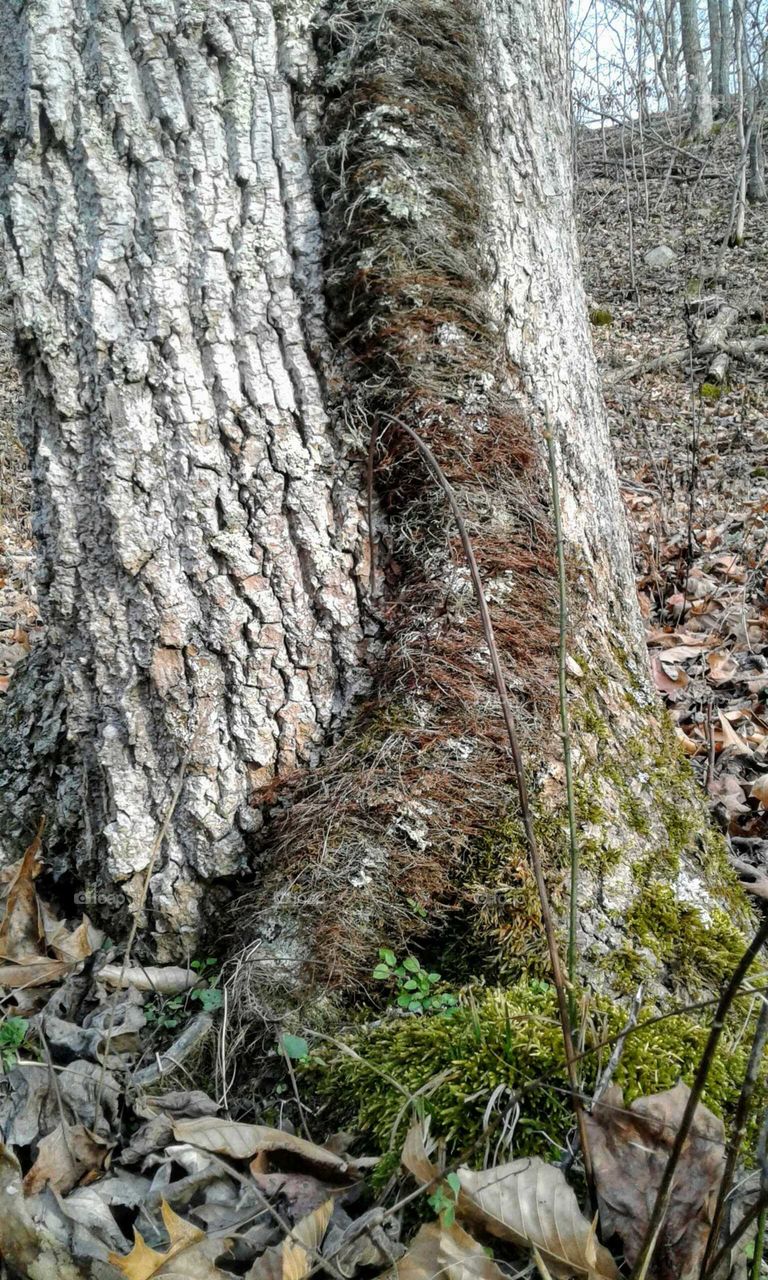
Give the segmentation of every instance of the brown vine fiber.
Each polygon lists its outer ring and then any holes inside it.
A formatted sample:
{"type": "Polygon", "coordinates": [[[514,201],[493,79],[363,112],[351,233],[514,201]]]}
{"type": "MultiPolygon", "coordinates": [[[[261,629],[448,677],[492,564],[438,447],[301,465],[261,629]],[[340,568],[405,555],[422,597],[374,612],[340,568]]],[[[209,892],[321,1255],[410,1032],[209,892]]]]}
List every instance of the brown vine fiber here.
{"type": "MultiPolygon", "coordinates": [[[[524,742],[531,746],[541,720],[552,720],[556,680],[556,621],[554,549],[541,448],[516,408],[519,393],[488,298],[492,265],[484,256],[481,48],[476,6],[463,0],[335,0],[317,33],[324,92],[323,138],[315,162],[317,195],[325,230],[328,315],[337,351],[337,409],[342,430],[362,456],[376,433],[376,488],[385,526],[378,552],[383,582],[374,606],[385,619],[385,649],[374,675],[374,694],[359,708],[321,765],[292,789],[285,817],[272,825],[261,886],[247,902],[247,935],[270,939],[276,952],[298,934],[284,921],[298,918],[312,942],[304,948],[306,989],[349,988],[369,974],[377,945],[399,946],[424,925],[407,904],[408,897],[428,907],[431,926],[447,911],[472,903],[476,887],[463,892],[460,871],[474,847],[502,828],[513,805],[513,777],[500,710],[466,566],[445,500],[393,418],[405,421],[425,438],[457,493],[475,548],[524,742]]],[[[257,949],[251,966],[244,965],[238,1000],[255,1013],[284,974],[257,949]]],[[[517,848],[499,849],[503,881],[520,888],[529,912],[531,883],[517,848]]],[[[493,918],[497,945],[516,931],[508,916],[509,896],[493,918]]]]}

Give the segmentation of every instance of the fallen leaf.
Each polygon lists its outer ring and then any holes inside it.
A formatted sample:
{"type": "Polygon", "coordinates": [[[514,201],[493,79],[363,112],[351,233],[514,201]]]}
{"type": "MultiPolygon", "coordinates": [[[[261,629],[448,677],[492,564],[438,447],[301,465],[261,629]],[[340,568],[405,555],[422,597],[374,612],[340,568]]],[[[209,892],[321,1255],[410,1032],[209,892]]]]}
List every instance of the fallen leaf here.
{"type": "Polygon", "coordinates": [[[692,739],[677,725],[675,728],[675,736],[683,751],[686,755],[695,756],[702,748],[705,744],[702,742],[696,742],[692,739]]]}
{"type": "Polygon", "coordinates": [[[39,957],[43,933],[38,902],[34,882],[41,870],[40,856],[41,840],[44,823],[41,822],[36,835],[25,851],[20,861],[11,869],[12,875],[6,897],[4,917],[0,925],[0,958],[15,962],[22,962],[39,957]]]}
{"type": "Polygon", "coordinates": [[[161,1253],[149,1247],[139,1232],[134,1229],[134,1245],[130,1253],[124,1256],[110,1252],[107,1260],[128,1280],[150,1280],[154,1276],[173,1277],[179,1280],[223,1280],[226,1274],[214,1265],[213,1257],[222,1252],[225,1246],[221,1238],[214,1241],[207,1240],[203,1231],[178,1216],[163,1199],[161,1206],[162,1218],[169,1237],[169,1248],[161,1253]]]}
{"type": "Polygon", "coordinates": [[[129,966],[124,969],[121,964],[105,964],[98,972],[97,979],[111,987],[134,988],[140,991],[149,991],[162,995],[173,995],[182,993],[200,984],[200,977],[193,969],[176,966],[129,966]]]}
{"type": "Polygon", "coordinates": [[[665,649],[661,657],[662,664],[684,662],[701,655],[705,647],[703,643],[694,645],[684,644],[675,646],[665,649]]]}
{"type": "Polygon", "coordinates": [[[503,1280],[503,1274],[497,1265],[485,1252],[481,1245],[455,1223],[447,1228],[437,1221],[422,1226],[410,1245],[407,1252],[397,1263],[396,1270],[386,1274],[398,1280],[432,1280],[436,1277],[445,1277],[449,1280],[503,1280]]]}
{"type": "Polygon", "coordinates": [[[188,1142],[205,1150],[228,1156],[233,1159],[249,1159],[259,1153],[270,1153],[276,1157],[284,1153],[294,1159],[298,1157],[304,1165],[336,1175],[349,1172],[350,1166],[348,1161],[319,1145],[286,1132],[268,1127],[204,1116],[194,1119],[177,1121],[172,1128],[177,1141],[188,1142]]]}
{"type": "MultiPolygon", "coordinates": [[[[626,1107],[621,1089],[611,1085],[586,1119],[599,1203],[601,1227],[607,1239],[616,1233],[623,1242],[626,1261],[631,1268],[637,1259],[656,1199],[656,1195],[691,1090],[680,1082],[674,1089],[636,1100],[626,1107]]],[[[706,1244],[724,1164],[724,1129],[722,1121],[701,1104],[697,1105],[692,1128],[681,1155],[675,1179],[675,1192],[659,1235],[653,1267],[654,1280],[687,1280],[698,1272],[706,1244]]]]}
{"type": "Polygon", "coordinates": [[[768,900],[768,876],[763,868],[757,867],[738,859],[731,859],[731,864],[738,875],[743,888],[756,896],[768,900]]]}
{"type": "Polygon", "coordinates": [[[267,1249],[246,1274],[245,1280],[306,1280],[315,1265],[315,1257],[325,1234],[333,1211],[334,1203],[332,1198],[327,1200],[293,1227],[290,1235],[279,1246],[267,1249]]]}
{"type": "MultiPolygon", "coordinates": [[[[611,1254],[598,1242],[594,1228],[581,1212],[574,1191],[567,1183],[562,1169],[534,1156],[478,1172],[462,1167],[457,1170],[460,1186],[456,1209],[457,1215],[491,1234],[519,1246],[537,1249],[551,1273],[562,1280],[575,1275],[585,1275],[594,1280],[614,1280],[619,1274],[611,1254]]],[[[422,1125],[414,1125],[408,1135],[401,1159],[406,1168],[424,1185],[439,1173],[427,1156],[422,1125]]]]}
{"type": "Polygon", "coordinates": [[[710,796],[723,806],[728,814],[733,817],[745,814],[750,812],[745,793],[737,778],[730,774],[725,774],[710,781],[708,789],[710,796]]]}
{"type": "Polygon", "coordinates": [[[24,964],[16,964],[0,966],[0,987],[11,989],[42,986],[57,982],[68,972],[71,967],[68,963],[43,957],[32,959],[24,964]]]}
{"type": "Polygon", "coordinates": [[[689,678],[683,670],[671,664],[666,664],[659,657],[654,657],[651,664],[654,681],[657,689],[664,694],[670,701],[674,701],[682,695],[689,683],[689,678]]]}
{"type": "Polygon", "coordinates": [[[83,1270],[75,1263],[64,1246],[44,1226],[33,1219],[29,1206],[22,1195],[20,1167],[15,1157],[4,1144],[0,1143],[0,1197],[4,1209],[0,1217],[0,1260],[11,1273],[22,1276],[56,1277],[56,1280],[86,1280],[86,1275],[92,1275],[91,1268],[83,1270]]]}
{"type": "Polygon", "coordinates": [[[763,809],[768,809],[768,774],[764,774],[752,784],[750,793],[752,797],[756,798],[763,809]]]}
{"type": "Polygon", "coordinates": [[[738,677],[740,669],[738,663],[731,654],[721,650],[718,650],[707,654],[708,676],[709,682],[715,685],[720,685],[733,682],[738,677]]]}
{"type": "Polygon", "coordinates": [[[745,740],[733,728],[722,712],[718,712],[718,717],[722,735],[721,749],[731,749],[734,755],[746,755],[751,756],[753,753],[751,748],[745,740]]]}
{"type": "Polygon", "coordinates": [[[110,1149],[107,1143],[80,1124],[67,1126],[66,1131],[60,1123],[56,1129],[40,1140],[36,1160],[24,1178],[23,1189],[26,1196],[35,1195],[48,1185],[63,1196],[90,1174],[103,1168],[110,1149]]]}

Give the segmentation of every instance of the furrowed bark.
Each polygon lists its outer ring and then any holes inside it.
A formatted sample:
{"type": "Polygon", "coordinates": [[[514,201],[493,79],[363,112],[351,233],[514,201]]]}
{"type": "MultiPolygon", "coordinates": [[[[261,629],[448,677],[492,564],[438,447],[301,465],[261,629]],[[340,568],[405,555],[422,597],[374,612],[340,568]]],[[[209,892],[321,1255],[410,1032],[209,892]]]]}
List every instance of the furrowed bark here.
{"type": "Polygon", "coordinates": [[[27,390],[23,435],[33,463],[46,644],[15,683],[5,714],[0,759],[4,839],[18,842],[44,812],[50,817],[48,857],[59,874],[75,868],[95,896],[134,901],[183,751],[191,743],[187,782],[151,892],[153,930],[182,954],[205,883],[243,868],[244,837],[262,821],[253,791],[316,761],[326,735],[367,680],[357,576],[361,555],[359,477],[339,446],[324,405],[320,236],[285,70],[293,47],[278,38],[270,3],[203,5],[183,16],[175,5],[36,1],[21,10],[3,7],[5,145],[13,157],[3,165],[5,253],[27,390]]]}
{"type": "MultiPolygon", "coordinates": [[[[573,633],[575,766],[599,791],[600,821],[580,815],[589,839],[609,842],[612,861],[585,869],[580,943],[585,966],[618,950],[635,887],[630,867],[664,836],[650,762],[664,735],[650,686],[629,550],[580,283],[569,162],[566,16],[557,0],[333,0],[321,9],[301,0],[204,0],[190,12],[167,0],[32,1],[21,11],[2,10],[6,70],[0,186],[7,260],[26,388],[25,438],[32,460],[47,639],[13,680],[0,735],[3,832],[9,858],[43,812],[49,817],[48,863],[62,884],[85,884],[114,936],[126,933],[123,897],[134,904],[186,750],[185,780],[150,886],[145,941],[163,959],[192,950],[208,910],[221,933],[223,903],[244,882],[253,888],[226,923],[248,944],[238,992],[246,1014],[272,1012],[280,989],[292,999],[361,981],[380,942],[399,942],[448,916],[472,966],[475,931],[484,938],[475,969],[504,977],[547,969],[532,872],[525,857],[499,704],[456,528],[405,437],[380,428],[399,417],[425,438],[454,488],[473,542],[539,807],[556,911],[563,908],[562,770],[557,742],[557,592],[543,425],[555,425],[573,633]],[[374,438],[376,595],[370,600],[365,475],[369,439],[374,438]],[[627,800],[622,772],[633,768],[635,793],[627,800]]],[[[692,780],[679,776],[674,808],[695,810],[692,780]]],[[[704,893],[687,864],[679,870],[679,892],[704,893]]]]}

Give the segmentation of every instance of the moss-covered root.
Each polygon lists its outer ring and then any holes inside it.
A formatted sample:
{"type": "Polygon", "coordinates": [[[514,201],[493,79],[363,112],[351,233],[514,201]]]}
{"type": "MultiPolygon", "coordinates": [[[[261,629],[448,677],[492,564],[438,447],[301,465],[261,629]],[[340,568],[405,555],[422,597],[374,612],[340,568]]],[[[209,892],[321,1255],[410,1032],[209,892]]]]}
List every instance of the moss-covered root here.
{"type": "MultiPolygon", "coordinates": [[[[509,990],[488,989],[466,994],[452,1016],[395,1016],[351,1033],[347,1040],[355,1055],[323,1050],[305,1068],[332,1111],[336,1122],[348,1123],[371,1140],[389,1161],[396,1159],[416,1105],[432,1118],[433,1130],[457,1153],[474,1145],[474,1160],[481,1162],[485,1150],[484,1117],[493,1094],[502,1113],[512,1105],[512,1092],[533,1085],[521,1097],[519,1117],[509,1140],[514,1156],[537,1153],[550,1157],[564,1146],[573,1121],[554,991],[544,983],[522,983],[509,990]]],[[[614,1079],[629,1100],[672,1087],[680,1078],[691,1083],[707,1037],[707,1019],[681,1013],[640,1028],[628,1037],[614,1079]]],[[[748,1061],[749,1035],[744,1033],[742,1009],[724,1036],[714,1060],[704,1096],[705,1103],[718,1114],[727,1116],[734,1106],[748,1061]]],[[[623,1029],[627,1015],[613,1000],[591,996],[584,1004],[585,1048],[590,1050],[582,1060],[582,1086],[589,1094],[611,1049],[596,1047],[623,1029]]],[[[766,1102],[763,1095],[755,1103],[755,1116],[766,1102]]]]}

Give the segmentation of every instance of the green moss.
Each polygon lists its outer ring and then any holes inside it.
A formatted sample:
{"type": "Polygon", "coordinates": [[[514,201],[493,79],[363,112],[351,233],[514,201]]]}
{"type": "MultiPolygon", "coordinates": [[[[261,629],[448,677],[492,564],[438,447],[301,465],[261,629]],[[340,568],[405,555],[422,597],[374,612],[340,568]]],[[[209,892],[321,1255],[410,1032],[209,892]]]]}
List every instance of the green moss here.
{"type": "Polygon", "coordinates": [[[712,909],[710,921],[706,922],[700,910],[691,904],[680,900],[671,885],[658,880],[647,883],[628,909],[626,920],[628,932],[642,945],[649,948],[669,972],[672,981],[691,990],[719,986],[726,977],[732,973],[745,948],[745,936],[725,912],[718,908],[712,909]]]}
{"type": "Polygon", "coordinates": [[[613,317],[612,313],[609,309],[596,307],[589,310],[589,317],[590,323],[595,326],[610,326],[613,322],[613,317]]]}
{"type": "MultiPolygon", "coordinates": [[[[490,1095],[501,1086],[512,1091],[543,1075],[548,1078],[522,1097],[520,1117],[514,1135],[514,1155],[541,1154],[553,1159],[553,1148],[562,1147],[573,1124],[555,993],[539,984],[522,983],[506,991],[492,989],[466,994],[451,1017],[395,1018],[350,1033],[347,1042],[355,1057],[336,1050],[311,1059],[307,1068],[313,1084],[330,1103],[334,1123],[349,1124],[372,1141],[380,1152],[399,1151],[414,1110],[414,1100],[432,1120],[433,1131],[446,1139],[449,1150],[460,1151],[482,1138],[483,1118],[490,1095]]],[[[691,1083],[707,1036],[707,1022],[678,1014],[629,1035],[615,1078],[629,1100],[673,1086],[679,1078],[691,1083]]],[[[703,1099],[718,1115],[731,1111],[743,1077],[749,1048],[749,1035],[742,1036],[737,1045],[729,1029],[717,1053],[703,1099]]],[[[587,1050],[622,1030],[627,1015],[611,1000],[592,996],[585,1024],[587,1050]]],[[[583,1058],[582,1087],[589,1093],[611,1049],[606,1048],[583,1058]]],[[[741,1029],[743,1009],[732,1030],[741,1029]]],[[[756,1099],[755,1115],[765,1102],[756,1099]]],[[[482,1141],[475,1157],[482,1161],[482,1141]]]]}
{"type": "MultiPolygon", "coordinates": [[[[541,918],[540,902],[522,821],[512,810],[493,829],[471,843],[460,870],[463,906],[452,914],[449,935],[441,937],[442,950],[434,965],[455,984],[481,977],[489,981],[515,982],[523,976],[546,977],[549,973],[549,956],[541,918]]],[[[550,881],[550,896],[554,912],[561,913],[563,907],[564,871],[567,864],[567,817],[563,809],[547,809],[533,802],[534,828],[542,860],[550,881]]]]}
{"type": "Polygon", "coordinates": [[[721,397],[726,388],[720,385],[707,382],[703,382],[698,390],[701,398],[712,401],[717,400],[721,397]]]}

